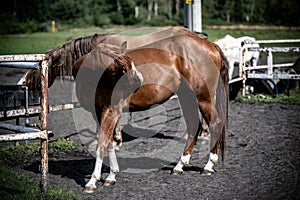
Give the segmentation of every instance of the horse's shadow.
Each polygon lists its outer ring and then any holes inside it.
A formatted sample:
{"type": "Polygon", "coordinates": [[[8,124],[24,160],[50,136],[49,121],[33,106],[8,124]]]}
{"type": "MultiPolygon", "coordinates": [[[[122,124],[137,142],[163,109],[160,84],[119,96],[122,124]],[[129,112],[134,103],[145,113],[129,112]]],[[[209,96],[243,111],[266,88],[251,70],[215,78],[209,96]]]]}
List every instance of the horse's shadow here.
{"type": "MultiPolygon", "coordinates": [[[[49,154],[49,174],[75,180],[77,184],[83,187],[86,183],[87,179],[89,179],[94,169],[95,159],[92,155],[82,155],[75,153],[70,152],[71,155],[61,154],[49,154]]],[[[143,157],[137,158],[125,158],[119,157],[118,160],[120,167],[121,171],[131,169],[140,169],[141,171],[150,169],[154,169],[167,171],[168,170],[171,172],[176,163],[170,163],[162,159],[154,158],[143,157]]],[[[161,139],[168,140],[181,140],[177,137],[155,132],[155,130],[148,130],[141,128],[133,127],[130,125],[126,125],[127,130],[134,130],[138,133],[144,133],[144,136],[161,139]]],[[[24,165],[24,170],[39,174],[40,162],[37,161],[25,166],[24,165]]],[[[138,138],[140,135],[128,134],[122,131],[123,142],[129,142],[138,138]]],[[[106,155],[102,168],[102,173],[109,173],[110,169],[108,165],[107,157],[106,155]]],[[[200,171],[201,173],[201,168],[190,166],[183,169],[186,171],[200,171]]],[[[88,130],[89,133],[93,133],[88,130]]]]}
{"type": "MultiPolygon", "coordinates": [[[[94,168],[95,159],[91,158],[84,159],[64,160],[55,160],[55,161],[50,158],[49,161],[48,166],[49,174],[56,175],[60,176],[62,178],[66,178],[75,180],[75,182],[79,185],[83,187],[86,183],[86,182],[85,178],[89,178],[90,175],[94,168]]],[[[35,162],[24,167],[24,170],[30,171],[37,174],[41,172],[39,170],[40,166],[40,162],[35,162]]],[[[109,167],[103,164],[102,171],[105,173],[109,172],[109,167]]]]}
{"type": "MultiPolygon", "coordinates": [[[[76,183],[82,187],[84,187],[90,177],[94,169],[95,159],[91,157],[91,158],[78,159],[70,160],[53,160],[49,159],[49,174],[50,174],[64,178],[75,180],[76,183]]],[[[159,160],[153,160],[150,158],[127,158],[126,161],[124,157],[119,159],[120,163],[121,170],[132,166],[137,165],[138,162],[143,163],[143,165],[147,165],[147,163],[159,162],[159,160]],[[124,164],[128,164],[125,167],[124,164]],[[142,162],[145,161],[146,163],[142,162]]],[[[34,172],[32,173],[39,174],[40,172],[39,170],[40,166],[40,162],[35,162],[24,167],[24,170],[34,172]]],[[[196,172],[203,173],[203,168],[192,166],[186,166],[182,169],[186,172],[196,172]]],[[[169,171],[170,174],[176,164],[174,161],[173,163],[167,164],[160,168],[156,170],[169,171]]],[[[109,173],[110,169],[106,164],[103,164],[102,169],[102,173],[109,173]]],[[[105,180],[101,179],[101,183],[105,180]]],[[[137,166],[139,167],[143,168],[143,166],[137,166]]],[[[144,166],[146,168],[150,166],[144,166]]]]}
{"type": "Polygon", "coordinates": [[[122,138],[123,142],[129,142],[136,139],[140,137],[148,138],[152,137],[153,138],[164,139],[168,139],[172,140],[173,139],[177,139],[177,140],[179,139],[174,137],[176,136],[171,136],[158,132],[154,130],[141,128],[134,127],[129,124],[127,124],[123,127],[122,134],[122,138]],[[134,130],[135,131],[130,131],[130,130],[134,130]]]}
{"type": "MultiPolygon", "coordinates": [[[[196,166],[190,165],[188,166],[184,166],[183,169],[184,172],[194,172],[202,174],[202,172],[205,170],[203,169],[205,168],[196,166]]],[[[162,168],[160,170],[166,171],[170,171],[170,173],[172,172],[177,163],[173,162],[174,163],[170,163],[169,165],[162,168]]]]}

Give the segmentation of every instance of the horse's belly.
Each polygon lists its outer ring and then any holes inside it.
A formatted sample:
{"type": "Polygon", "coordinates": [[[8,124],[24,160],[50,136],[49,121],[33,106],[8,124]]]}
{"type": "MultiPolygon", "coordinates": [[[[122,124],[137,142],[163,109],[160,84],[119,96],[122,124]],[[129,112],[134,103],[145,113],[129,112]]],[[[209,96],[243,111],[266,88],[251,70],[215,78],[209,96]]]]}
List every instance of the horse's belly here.
{"type": "Polygon", "coordinates": [[[148,85],[143,85],[130,96],[129,107],[130,111],[144,110],[156,104],[160,104],[163,103],[169,99],[176,91],[172,90],[169,88],[162,85],[152,84],[146,84],[148,85]]]}
{"type": "Polygon", "coordinates": [[[151,106],[155,104],[160,104],[168,100],[177,90],[180,84],[180,75],[177,70],[176,70],[170,66],[161,65],[161,64],[150,63],[150,64],[139,65],[138,70],[142,73],[144,80],[141,86],[131,95],[130,99],[129,108],[132,110],[141,110],[146,109],[151,106]]]}

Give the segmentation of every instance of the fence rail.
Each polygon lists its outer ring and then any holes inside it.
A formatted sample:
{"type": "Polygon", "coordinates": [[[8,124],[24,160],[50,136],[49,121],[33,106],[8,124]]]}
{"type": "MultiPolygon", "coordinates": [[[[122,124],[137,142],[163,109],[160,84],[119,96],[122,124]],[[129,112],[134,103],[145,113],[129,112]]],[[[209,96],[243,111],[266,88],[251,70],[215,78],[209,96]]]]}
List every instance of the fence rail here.
{"type": "MultiPolygon", "coordinates": [[[[248,44],[246,44],[240,48],[240,59],[239,68],[240,74],[239,72],[239,77],[230,81],[233,82],[242,79],[242,95],[244,96],[246,93],[246,78],[274,79],[272,80],[281,79],[287,79],[300,80],[300,74],[288,73],[279,71],[281,68],[285,68],[293,66],[293,63],[289,63],[275,64],[273,62],[273,52],[290,53],[300,53],[300,47],[253,47],[248,44]],[[248,52],[251,52],[256,51],[263,52],[267,53],[267,65],[255,66],[246,66],[245,58],[248,52]],[[265,72],[260,72],[256,70],[262,70],[265,69],[265,72]],[[274,69],[278,69],[275,73],[274,69]]],[[[293,39],[291,40],[264,40],[256,41],[256,43],[261,44],[270,44],[289,43],[287,44],[296,43],[300,43],[300,39],[293,39]]]]}
{"type": "Polygon", "coordinates": [[[261,44],[267,44],[278,43],[276,44],[283,43],[300,43],[300,39],[283,39],[281,40],[260,40],[256,41],[256,43],[261,44]]]}
{"type": "MultiPolygon", "coordinates": [[[[3,134],[0,135],[0,141],[26,140],[31,139],[40,139],[41,141],[41,189],[43,192],[47,192],[48,178],[48,64],[46,56],[43,54],[28,54],[26,55],[4,55],[0,56],[0,67],[4,66],[9,67],[37,69],[41,69],[41,111],[40,109],[41,117],[41,130],[33,129],[22,129],[26,133],[3,134]],[[37,60],[39,65],[35,65],[37,60]],[[20,62],[25,63],[21,65],[20,62]],[[31,62],[27,64],[26,62],[31,62]]],[[[16,131],[23,128],[17,126],[1,123],[1,127],[12,131],[16,131]]]]}
{"type": "MultiPolygon", "coordinates": [[[[20,117],[25,116],[26,115],[26,111],[27,112],[29,113],[27,114],[32,116],[40,114],[42,109],[41,106],[32,106],[28,108],[28,111],[24,108],[15,109],[11,109],[0,111],[0,120],[3,120],[11,118],[20,117]]],[[[70,103],[57,105],[53,105],[49,106],[49,112],[53,112],[65,110],[69,110],[80,107],[80,104],[77,102],[73,103],[70,103]]]]}

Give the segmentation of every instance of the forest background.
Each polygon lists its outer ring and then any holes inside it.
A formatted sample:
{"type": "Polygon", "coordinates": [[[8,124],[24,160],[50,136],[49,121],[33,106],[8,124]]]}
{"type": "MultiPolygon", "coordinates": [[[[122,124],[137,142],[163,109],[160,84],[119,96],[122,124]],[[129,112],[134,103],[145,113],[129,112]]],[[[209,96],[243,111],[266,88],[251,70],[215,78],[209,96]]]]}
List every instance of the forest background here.
{"type": "MultiPolygon", "coordinates": [[[[184,5],[185,1],[181,0],[4,0],[0,9],[0,34],[22,33],[43,32],[50,31],[51,27],[49,25],[52,21],[56,21],[57,30],[66,30],[70,28],[105,27],[116,25],[158,26],[175,25],[183,25],[184,5]]],[[[300,4],[299,0],[233,0],[202,0],[202,16],[203,26],[214,25],[230,25],[234,24],[292,26],[300,26],[300,19],[299,14],[300,4]]]]}

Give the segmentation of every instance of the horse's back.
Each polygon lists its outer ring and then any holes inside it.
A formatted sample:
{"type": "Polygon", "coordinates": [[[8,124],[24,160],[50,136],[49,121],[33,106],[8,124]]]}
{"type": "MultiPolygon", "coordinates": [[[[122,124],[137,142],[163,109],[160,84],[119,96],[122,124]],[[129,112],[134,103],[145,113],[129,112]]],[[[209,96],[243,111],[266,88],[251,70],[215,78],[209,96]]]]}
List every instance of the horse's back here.
{"type": "Polygon", "coordinates": [[[196,84],[205,84],[212,96],[214,94],[219,76],[221,65],[220,53],[214,44],[203,38],[201,38],[191,34],[190,36],[182,35],[170,37],[132,50],[128,50],[127,54],[132,58],[137,67],[142,73],[145,79],[145,81],[141,87],[131,96],[138,100],[141,96],[149,98],[149,102],[154,103],[159,103],[170,97],[178,88],[180,83],[180,79],[185,78],[191,85],[196,84]]]}

